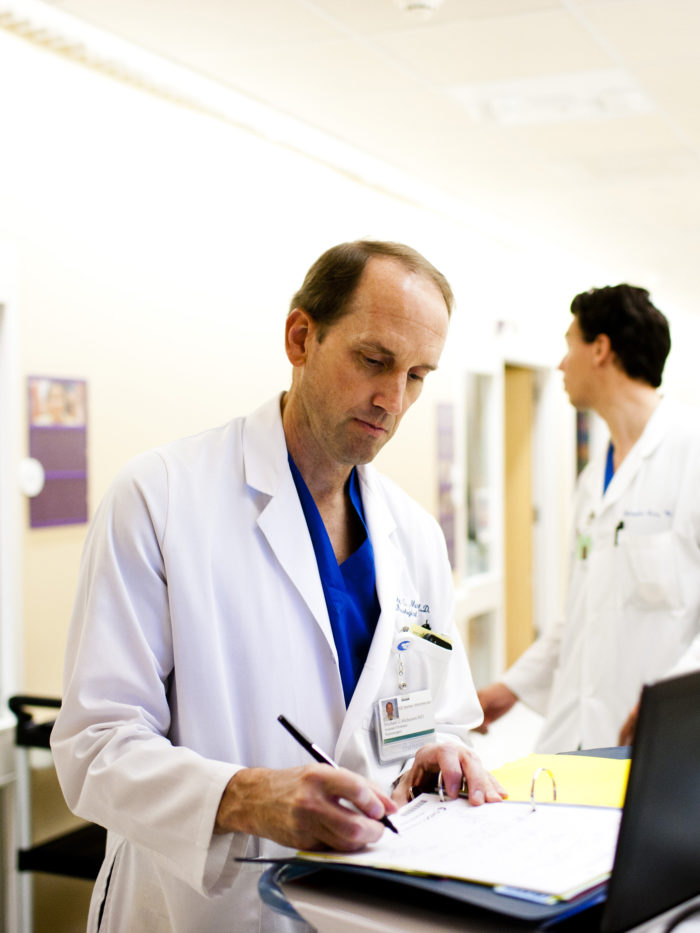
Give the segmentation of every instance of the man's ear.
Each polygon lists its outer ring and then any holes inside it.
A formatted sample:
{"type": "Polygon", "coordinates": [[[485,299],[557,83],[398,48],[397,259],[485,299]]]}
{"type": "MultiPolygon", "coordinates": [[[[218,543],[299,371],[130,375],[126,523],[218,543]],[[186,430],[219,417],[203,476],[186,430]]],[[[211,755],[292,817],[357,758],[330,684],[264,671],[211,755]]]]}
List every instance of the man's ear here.
{"type": "Polygon", "coordinates": [[[314,322],[302,308],[294,308],[287,317],[285,328],[285,348],[287,356],[293,366],[300,366],[306,362],[308,351],[308,345],[312,335],[314,322]]]}
{"type": "Polygon", "coordinates": [[[594,356],[594,361],[600,365],[613,360],[616,356],[612,350],[609,335],[602,333],[597,335],[593,342],[594,356]]]}

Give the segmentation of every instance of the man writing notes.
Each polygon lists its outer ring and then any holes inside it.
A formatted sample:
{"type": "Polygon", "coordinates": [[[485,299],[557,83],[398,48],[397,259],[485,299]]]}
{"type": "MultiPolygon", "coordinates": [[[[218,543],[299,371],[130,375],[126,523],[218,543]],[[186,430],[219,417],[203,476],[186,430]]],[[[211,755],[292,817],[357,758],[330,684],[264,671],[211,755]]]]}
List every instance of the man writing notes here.
{"type": "Polygon", "coordinates": [[[76,813],[109,828],[107,855],[93,895],[88,929],[102,933],[288,930],[294,923],[262,906],[257,893],[258,868],[234,861],[237,856],[288,856],[290,847],[356,850],[383,833],[382,818],[408,799],[411,786],[433,783],[441,769],[448,793],[455,797],[465,776],[473,804],[501,799],[500,789],[464,741],[482,717],[466,659],[453,630],[451,573],[437,522],[370,465],[439,363],[453,298],[445,278],[417,252],[400,244],[360,241],[331,248],[310,269],[286,319],[285,346],[292,368],[291,388],[249,416],[143,455],[123,471],[101,505],[88,536],[67,652],[63,705],[53,732],[53,751],[65,796],[76,813]],[[341,766],[316,765],[277,723],[283,713],[341,766]],[[452,633],[453,650],[437,646],[420,635],[427,630],[452,633]],[[388,723],[382,713],[395,697],[399,718],[388,723]]]}
{"type": "Polygon", "coordinates": [[[525,652],[498,682],[478,692],[485,718],[482,730],[509,710],[518,699],[546,715],[537,750],[552,752],[630,743],[642,684],[700,667],[700,424],[696,413],[675,406],[657,392],[671,344],[667,318],[650,302],[648,291],[625,284],[592,290],[577,296],[570,307],[574,316],[566,335],[568,350],[560,365],[570,402],[578,409],[593,409],[606,423],[611,437],[606,451],[583,470],[577,486],[569,584],[564,618],[525,652]]]}

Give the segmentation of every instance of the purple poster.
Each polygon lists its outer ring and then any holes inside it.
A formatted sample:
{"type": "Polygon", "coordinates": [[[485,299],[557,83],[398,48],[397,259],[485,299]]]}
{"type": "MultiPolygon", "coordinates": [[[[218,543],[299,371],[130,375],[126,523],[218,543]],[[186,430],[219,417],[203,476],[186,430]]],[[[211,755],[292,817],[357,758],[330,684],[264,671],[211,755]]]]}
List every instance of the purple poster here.
{"type": "Polygon", "coordinates": [[[30,526],[34,528],[57,525],[86,523],[87,517],[86,381],[82,380],[44,377],[28,377],[29,428],[29,456],[41,462],[45,476],[45,483],[41,492],[30,500],[30,526]]]}
{"type": "Polygon", "coordinates": [[[446,403],[438,403],[436,411],[437,419],[437,457],[438,479],[438,506],[439,512],[438,519],[445,536],[450,564],[454,570],[456,564],[455,543],[456,522],[453,479],[455,460],[454,421],[454,409],[452,404],[446,403]]]}

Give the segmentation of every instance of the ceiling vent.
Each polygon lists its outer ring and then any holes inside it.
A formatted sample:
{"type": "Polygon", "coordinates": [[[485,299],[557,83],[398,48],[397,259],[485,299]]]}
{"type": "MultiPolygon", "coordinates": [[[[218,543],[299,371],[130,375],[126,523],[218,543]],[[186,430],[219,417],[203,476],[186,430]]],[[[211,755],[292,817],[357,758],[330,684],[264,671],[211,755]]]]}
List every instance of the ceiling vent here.
{"type": "Polygon", "coordinates": [[[486,124],[503,125],[529,125],[586,120],[596,120],[651,113],[654,105],[628,73],[621,69],[522,78],[512,81],[483,83],[449,88],[450,95],[467,109],[475,121],[486,124]]]}
{"type": "Polygon", "coordinates": [[[437,10],[442,4],[443,0],[395,0],[396,5],[414,19],[423,21],[429,19],[437,10]]]}

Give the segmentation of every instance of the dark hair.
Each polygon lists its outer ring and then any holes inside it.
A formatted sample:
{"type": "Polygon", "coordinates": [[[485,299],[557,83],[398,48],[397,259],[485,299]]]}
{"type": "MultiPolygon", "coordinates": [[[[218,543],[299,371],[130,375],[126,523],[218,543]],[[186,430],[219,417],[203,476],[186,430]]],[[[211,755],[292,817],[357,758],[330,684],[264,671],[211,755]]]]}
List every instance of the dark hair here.
{"type": "Polygon", "coordinates": [[[653,304],[646,289],[625,284],[588,290],[576,296],[571,303],[571,312],[576,316],[584,341],[591,344],[599,334],[607,334],[612,349],[629,377],[645,381],[655,388],[660,385],[664,366],[671,344],[668,320],[653,304]]]}
{"type": "Polygon", "coordinates": [[[322,254],[309,269],[301,287],[291,300],[289,312],[301,307],[316,322],[320,324],[319,339],[323,337],[326,329],[344,315],[369,259],[375,256],[382,256],[396,259],[411,271],[429,278],[439,289],[444,299],[449,316],[454,302],[454,296],[446,279],[431,263],[415,250],[403,244],[392,242],[360,240],[336,245],[322,254]]]}

